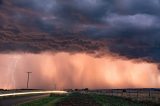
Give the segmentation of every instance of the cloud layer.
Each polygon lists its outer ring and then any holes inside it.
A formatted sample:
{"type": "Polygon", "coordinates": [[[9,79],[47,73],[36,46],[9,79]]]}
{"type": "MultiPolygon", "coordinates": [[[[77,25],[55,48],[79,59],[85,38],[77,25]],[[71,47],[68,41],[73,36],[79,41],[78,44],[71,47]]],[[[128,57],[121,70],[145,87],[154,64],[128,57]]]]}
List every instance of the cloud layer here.
{"type": "Polygon", "coordinates": [[[115,54],[129,58],[144,58],[150,61],[156,62],[160,62],[160,55],[159,57],[160,49],[160,12],[160,0],[97,0],[31,0],[0,0],[0,42],[0,49],[2,52],[11,51],[17,51],[37,52],[49,50],[59,51],[76,52],[89,52],[94,53],[98,51],[104,54],[109,52],[115,54]]]}

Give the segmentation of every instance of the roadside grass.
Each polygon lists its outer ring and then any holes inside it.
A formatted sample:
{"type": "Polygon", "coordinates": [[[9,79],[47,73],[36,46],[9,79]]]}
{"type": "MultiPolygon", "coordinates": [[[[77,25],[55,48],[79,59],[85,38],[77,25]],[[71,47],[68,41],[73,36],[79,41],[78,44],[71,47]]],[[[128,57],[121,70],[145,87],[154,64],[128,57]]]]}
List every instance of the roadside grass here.
{"type": "Polygon", "coordinates": [[[55,103],[66,97],[66,95],[50,94],[50,96],[43,98],[33,101],[18,105],[16,106],[55,106],[55,103]]]}
{"type": "MultiPolygon", "coordinates": [[[[63,105],[60,106],[64,106],[68,105],[67,106],[71,103],[82,103],[87,99],[91,100],[92,101],[93,99],[93,102],[99,104],[101,106],[160,106],[159,104],[155,104],[150,102],[145,101],[143,102],[133,101],[132,99],[128,99],[120,97],[111,96],[100,94],[93,93],[87,94],[73,93],[68,94],[70,95],[63,95],[51,94],[50,96],[40,99],[30,102],[19,105],[17,106],[55,106],[62,103],[63,105]],[[78,98],[78,102],[75,102],[75,98],[78,98]]],[[[88,104],[88,101],[87,102],[88,104]]]]}
{"type": "Polygon", "coordinates": [[[149,104],[135,101],[129,100],[131,99],[126,99],[119,97],[110,96],[99,94],[90,94],[95,101],[96,101],[103,106],[159,106],[154,104],[149,104]]]}
{"type": "Polygon", "coordinates": [[[66,97],[67,98],[62,99],[56,103],[56,106],[102,106],[94,100],[90,95],[81,93],[79,92],[72,92],[71,94],[66,97]]]}

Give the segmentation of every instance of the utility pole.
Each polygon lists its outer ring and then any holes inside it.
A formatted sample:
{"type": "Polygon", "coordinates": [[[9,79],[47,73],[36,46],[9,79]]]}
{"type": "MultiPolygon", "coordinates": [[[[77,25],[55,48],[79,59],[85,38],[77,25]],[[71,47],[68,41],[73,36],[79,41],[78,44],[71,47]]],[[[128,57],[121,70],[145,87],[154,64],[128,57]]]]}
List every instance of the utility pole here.
{"type": "Polygon", "coordinates": [[[27,90],[29,87],[29,82],[30,74],[33,72],[27,72],[28,77],[27,78],[27,90]]]}
{"type": "Polygon", "coordinates": [[[55,83],[55,90],[57,90],[56,85],[55,83]]]}

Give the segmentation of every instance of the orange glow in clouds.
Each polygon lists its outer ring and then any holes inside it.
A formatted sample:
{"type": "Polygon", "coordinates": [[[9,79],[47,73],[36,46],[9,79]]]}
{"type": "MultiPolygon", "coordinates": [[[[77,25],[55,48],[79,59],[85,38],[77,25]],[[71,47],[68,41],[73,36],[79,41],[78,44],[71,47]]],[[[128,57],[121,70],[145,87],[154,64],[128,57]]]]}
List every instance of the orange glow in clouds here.
{"type": "Polygon", "coordinates": [[[21,53],[17,54],[0,54],[0,88],[5,88],[9,89],[18,88],[26,88],[26,80],[27,76],[26,72],[30,71],[32,72],[30,82],[30,88],[34,88],[41,89],[43,88],[48,89],[52,89],[56,87],[60,89],[65,88],[87,88],[85,87],[92,88],[128,88],[135,87],[133,88],[148,87],[156,88],[160,87],[160,74],[156,64],[149,63],[143,62],[137,62],[130,60],[117,59],[113,57],[109,56],[98,58],[92,56],[88,54],[80,53],[75,54],[63,53],[52,53],[30,54],[24,54],[21,53]]]}

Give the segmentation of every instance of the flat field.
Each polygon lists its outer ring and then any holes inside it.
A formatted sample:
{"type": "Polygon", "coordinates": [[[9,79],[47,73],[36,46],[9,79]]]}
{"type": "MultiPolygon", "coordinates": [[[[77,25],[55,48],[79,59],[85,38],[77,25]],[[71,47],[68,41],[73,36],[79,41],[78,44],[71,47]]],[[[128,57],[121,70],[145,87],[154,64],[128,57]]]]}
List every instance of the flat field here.
{"type": "Polygon", "coordinates": [[[131,99],[128,99],[120,97],[111,96],[102,94],[92,93],[85,93],[77,92],[73,92],[67,95],[51,95],[48,97],[38,100],[23,104],[19,105],[20,106],[51,106],[160,106],[160,104],[156,103],[148,102],[149,101],[145,102],[135,101],[131,99]]]}

